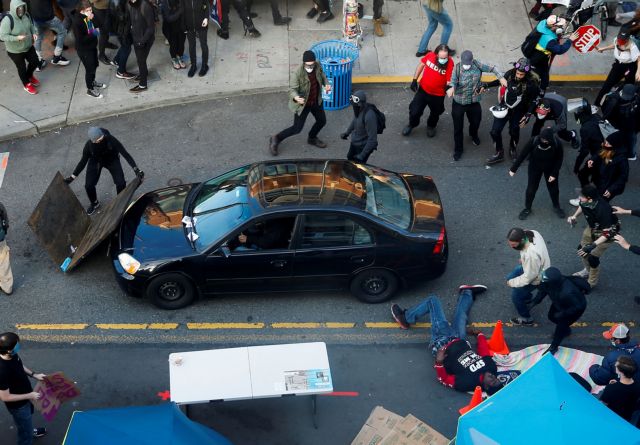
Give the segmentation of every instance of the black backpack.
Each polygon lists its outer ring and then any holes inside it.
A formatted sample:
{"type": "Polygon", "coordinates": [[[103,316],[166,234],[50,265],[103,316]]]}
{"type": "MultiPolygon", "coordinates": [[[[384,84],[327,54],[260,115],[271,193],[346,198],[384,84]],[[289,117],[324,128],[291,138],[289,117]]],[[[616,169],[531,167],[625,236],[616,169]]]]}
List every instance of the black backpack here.
{"type": "Polygon", "coordinates": [[[535,53],[537,45],[542,35],[538,30],[534,28],[526,37],[524,41],[521,46],[521,49],[523,56],[529,59],[532,58],[535,53]]]}
{"type": "Polygon", "coordinates": [[[6,18],[4,17],[8,17],[10,22],[10,31],[13,31],[14,26],[14,22],[13,18],[9,12],[0,12],[0,23],[6,18]]]}
{"type": "Polygon", "coordinates": [[[375,112],[377,120],[377,134],[382,134],[384,130],[386,127],[386,118],[385,114],[381,111],[373,104],[369,104],[366,106],[375,112]]]}

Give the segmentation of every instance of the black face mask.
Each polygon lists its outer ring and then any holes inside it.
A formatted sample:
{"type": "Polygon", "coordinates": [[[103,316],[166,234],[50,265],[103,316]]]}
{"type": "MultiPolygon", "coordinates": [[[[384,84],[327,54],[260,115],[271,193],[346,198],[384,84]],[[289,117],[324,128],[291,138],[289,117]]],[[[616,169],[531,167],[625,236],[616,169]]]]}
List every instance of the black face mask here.
{"type": "Polygon", "coordinates": [[[351,104],[354,111],[355,116],[357,117],[360,113],[361,109],[361,106],[362,105],[353,103],[351,104]]]}
{"type": "Polygon", "coordinates": [[[540,141],[538,145],[539,148],[543,150],[547,150],[551,145],[548,141],[540,141]]]}

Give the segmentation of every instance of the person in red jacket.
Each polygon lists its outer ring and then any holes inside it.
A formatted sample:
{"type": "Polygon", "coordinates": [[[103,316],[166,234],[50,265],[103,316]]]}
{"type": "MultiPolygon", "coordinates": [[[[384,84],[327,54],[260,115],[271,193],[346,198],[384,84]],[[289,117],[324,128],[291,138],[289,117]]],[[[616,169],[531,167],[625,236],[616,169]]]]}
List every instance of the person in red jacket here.
{"type": "Polygon", "coordinates": [[[476,386],[482,386],[487,393],[493,394],[505,385],[497,378],[497,367],[491,356],[486,338],[482,333],[474,329],[466,329],[469,312],[477,295],[486,291],[487,287],[483,285],[460,285],[459,294],[453,325],[448,322],[444,314],[439,298],[433,294],[417,305],[406,310],[394,303],[391,307],[391,312],[393,317],[402,329],[407,329],[421,316],[429,314],[431,319],[431,339],[430,346],[435,359],[435,368],[438,380],[444,385],[463,392],[473,391],[476,386]],[[466,339],[466,334],[477,336],[477,351],[474,351],[470,344],[466,339]]]}
{"type": "Polygon", "coordinates": [[[436,49],[423,57],[417,67],[410,87],[415,95],[409,107],[409,124],[403,129],[402,134],[407,137],[418,124],[426,106],[429,106],[430,113],[427,123],[427,137],[434,137],[439,117],[445,110],[444,103],[446,92],[451,87],[450,83],[454,65],[453,60],[450,56],[450,50],[446,44],[440,44],[436,49]],[[420,81],[418,86],[418,79],[421,75],[420,81]]]}

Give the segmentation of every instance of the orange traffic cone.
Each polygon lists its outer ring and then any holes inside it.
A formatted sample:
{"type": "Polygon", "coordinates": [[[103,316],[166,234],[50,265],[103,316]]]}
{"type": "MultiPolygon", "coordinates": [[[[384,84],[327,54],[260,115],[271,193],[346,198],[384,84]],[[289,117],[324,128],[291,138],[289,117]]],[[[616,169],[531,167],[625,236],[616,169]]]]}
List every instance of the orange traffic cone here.
{"type": "Polygon", "coordinates": [[[495,354],[506,355],[510,353],[509,349],[505,341],[503,331],[503,326],[502,321],[498,320],[497,322],[490,340],[489,339],[488,344],[489,348],[493,355],[495,354]]]}
{"type": "Polygon", "coordinates": [[[472,397],[470,403],[466,406],[459,409],[460,416],[464,414],[478,405],[482,402],[482,390],[480,386],[476,386],[472,397]]]}

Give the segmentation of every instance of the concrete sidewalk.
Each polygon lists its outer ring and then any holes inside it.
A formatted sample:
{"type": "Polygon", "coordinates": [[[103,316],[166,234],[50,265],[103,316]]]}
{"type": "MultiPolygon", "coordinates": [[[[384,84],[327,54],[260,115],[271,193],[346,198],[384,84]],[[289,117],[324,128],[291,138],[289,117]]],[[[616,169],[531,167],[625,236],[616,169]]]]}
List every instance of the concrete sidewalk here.
{"type": "MultiPolygon", "coordinates": [[[[72,63],[64,68],[50,65],[36,75],[42,84],[37,95],[31,96],[22,90],[16,71],[5,51],[0,52],[2,79],[0,83],[0,141],[26,136],[80,122],[173,104],[184,103],[253,92],[286,90],[290,72],[301,63],[302,52],[318,41],[341,38],[341,1],[335,0],[336,19],[320,24],[305,17],[311,1],[281,0],[281,12],[294,18],[288,27],[273,26],[268,2],[256,0],[254,10],[258,15],[255,24],[263,35],[256,40],[244,36],[241,22],[233,8],[230,15],[230,39],[225,41],[217,37],[215,24],[209,28],[210,72],[204,77],[187,78],[187,70],[174,70],[170,64],[169,53],[158,24],[155,42],[148,60],[150,71],[149,91],[136,96],[128,91],[134,83],[115,78],[115,68],[100,64],[96,80],[108,85],[101,100],[85,95],[84,71],[73,48],[64,53],[72,63]]],[[[498,65],[503,71],[522,55],[518,48],[533,25],[526,12],[533,0],[448,0],[445,5],[454,22],[454,29],[449,45],[458,51],[457,62],[463,49],[471,49],[478,60],[498,65]]],[[[392,24],[384,26],[386,35],[380,38],[373,36],[371,20],[363,20],[364,36],[360,57],[354,67],[354,83],[406,82],[410,80],[418,61],[415,55],[420,38],[426,27],[427,20],[418,0],[386,0],[384,9],[392,24]]],[[[571,49],[568,54],[555,58],[551,80],[562,81],[603,80],[613,59],[612,53],[582,55],[571,49]]],[[[51,39],[48,35],[42,49],[49,60],[52,56],[51,39]]],[[[372,14],[372,0],[363,0],[366,15],[372,14]]],[[[135,57],[132,51],[128,67],[130,71],[137,71],[135,57]]],[[[439,42],[441,26],[430,42],[431,49],[439,42]]],[[[610,33],[612,39],[618,28],[611,28],[610,33]]],[[[109,57],[115,55],[115,51],[107,50],[109,57]]],[[[73,46],[73,36],[66,40],[73,46]]]]}

